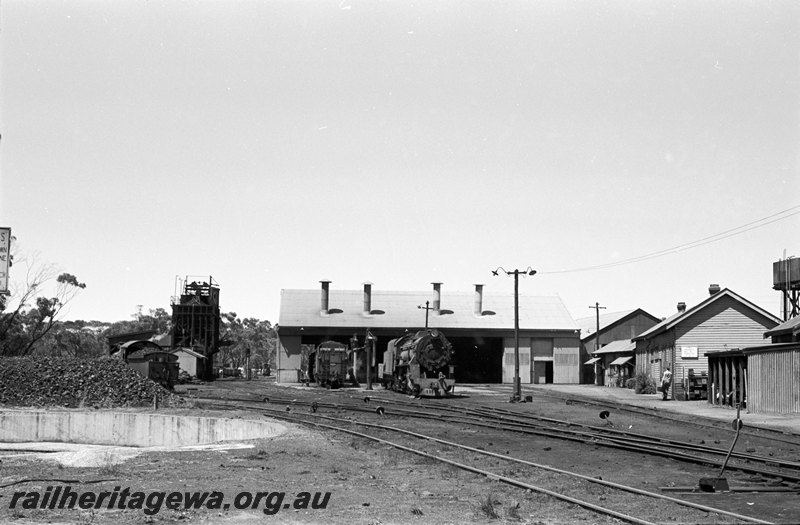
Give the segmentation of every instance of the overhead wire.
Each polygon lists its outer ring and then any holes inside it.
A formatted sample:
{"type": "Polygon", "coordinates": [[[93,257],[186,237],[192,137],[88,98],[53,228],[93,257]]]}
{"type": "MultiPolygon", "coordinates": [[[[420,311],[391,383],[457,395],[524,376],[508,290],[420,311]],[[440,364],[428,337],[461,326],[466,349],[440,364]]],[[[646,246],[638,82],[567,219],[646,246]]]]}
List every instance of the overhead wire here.
{"type": "Polygon", "coordinates": [[[706,245],[756,229],[791,217],[800,214],[800,205],[796,205],[779,212],[713,235],[669,248],[634,257],[602,264],[569,269],[542,271],[538,273],[545,274],[570,273],[603,269],[635,263],[706,245]]]}

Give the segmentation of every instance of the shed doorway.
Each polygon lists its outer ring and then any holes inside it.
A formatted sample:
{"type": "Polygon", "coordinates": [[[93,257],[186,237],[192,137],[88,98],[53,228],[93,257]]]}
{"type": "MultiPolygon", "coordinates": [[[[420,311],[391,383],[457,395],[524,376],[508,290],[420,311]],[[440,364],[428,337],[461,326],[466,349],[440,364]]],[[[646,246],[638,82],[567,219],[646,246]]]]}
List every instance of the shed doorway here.
{"type": "Polygon", "coordinates": [[[535,384],[552,384],[554,375],[553,361],[551,360],[543,361],[545,360],[535,360],[533,364],[533,375],[532,382],[535,384]]]}

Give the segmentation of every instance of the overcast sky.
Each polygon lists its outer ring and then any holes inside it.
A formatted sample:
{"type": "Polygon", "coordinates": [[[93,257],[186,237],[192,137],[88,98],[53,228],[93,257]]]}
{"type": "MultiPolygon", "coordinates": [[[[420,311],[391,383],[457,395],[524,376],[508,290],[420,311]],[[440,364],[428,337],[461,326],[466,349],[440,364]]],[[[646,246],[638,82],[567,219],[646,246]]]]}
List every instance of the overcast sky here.
{"type": "MultiPolygon", "coordinates": [[[[659,317],[672,315],[679,300],[696,305],[716,282],[778,315],[781,294],[772,290],[772,263],[786,254],[800,256],[800,3],[793,1],[359,1],[3,1],[0,7],[2,62],[0,73],[0,226],[11,226],[19,250],[36,253],[88,284],[72,304],[68,319],[115,321],[129,318],[137,309],[168,308],[177,276],[210,275],[220,284],[222,310],[277,322],[282,288],[319,288],[318,280],[332,279],[331,289],[357,289],[370,280],[374,290],[431,290],[430,281],[443,281],[443,304],[449,291],[471,291],[473,283],[486,283],[486,293],[512,293],[514,278],[490,276],[494,268],[536,268],[540,273],[519,282],[522,294],[559,295],[575,318],[589,316],[596,301],[612,312],[640,307],[659,317]],[[659,256],[601,269],[651,253],[659,256]]],[[[24,277],[14,265],[11,280],[24,277]]]]}

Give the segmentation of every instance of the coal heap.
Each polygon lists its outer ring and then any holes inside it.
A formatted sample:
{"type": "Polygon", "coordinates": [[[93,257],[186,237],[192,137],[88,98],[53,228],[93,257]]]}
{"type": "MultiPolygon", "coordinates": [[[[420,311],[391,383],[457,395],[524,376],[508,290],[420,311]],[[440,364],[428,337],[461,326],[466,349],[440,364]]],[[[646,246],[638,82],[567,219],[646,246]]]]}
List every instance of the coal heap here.
{"type": "Polygon", "coordinates": [[[155,396],[161,406],[183,406],[183,400],[156,383],[142,376],[123,362],[116,359],[97,359],[93,360],[57,357],[38,357],[0,358],[0,404],[11,406],[40,407],[48,406],[109,408],[118,407],[152,406],[155,396]]]}

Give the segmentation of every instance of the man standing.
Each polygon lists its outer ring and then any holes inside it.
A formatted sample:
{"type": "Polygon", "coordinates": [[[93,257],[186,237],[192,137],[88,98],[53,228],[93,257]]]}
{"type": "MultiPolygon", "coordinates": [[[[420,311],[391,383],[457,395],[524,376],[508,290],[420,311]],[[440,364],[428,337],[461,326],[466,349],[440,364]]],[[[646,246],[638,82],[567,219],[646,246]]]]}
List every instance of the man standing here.
{"type": "Polygon", "coordinates": [[[661,382],[662,388],[663,400],[667,401],[668,397],[668,393],[670,389],[671,383],[672,374],[668,365],[663,374],[661,382]]]}

